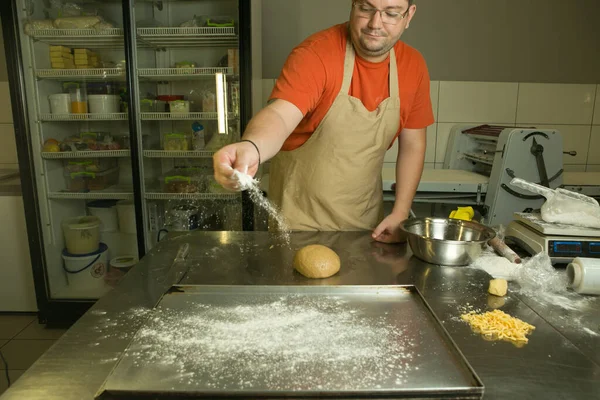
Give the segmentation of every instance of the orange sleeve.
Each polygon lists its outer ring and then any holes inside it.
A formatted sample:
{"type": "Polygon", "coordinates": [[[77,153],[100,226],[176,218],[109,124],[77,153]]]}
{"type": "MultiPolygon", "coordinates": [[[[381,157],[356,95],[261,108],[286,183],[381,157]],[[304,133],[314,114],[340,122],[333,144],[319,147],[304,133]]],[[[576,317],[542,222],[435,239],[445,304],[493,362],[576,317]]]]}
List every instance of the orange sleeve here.
{"type": "Polygon", "coordinates": [[[280,99],[288,101],[295,105],[304,115],[315,109],[320,100],[324,90],[327,76],[325,67],[320,57],[308,47],[296,47],[289,56],[276,83],[269,100],[280,99]]]}
{"type": "Polygon", "coordinates": [[[404,128],[411,129],[422,129],[432,125],[435,121],[432,106],[430,92],[430,78],[428,70],[423,59],[422,72],[420,82],[418,86],[414,101],[411,108],[410,113],[405,124],[404,128]]]}

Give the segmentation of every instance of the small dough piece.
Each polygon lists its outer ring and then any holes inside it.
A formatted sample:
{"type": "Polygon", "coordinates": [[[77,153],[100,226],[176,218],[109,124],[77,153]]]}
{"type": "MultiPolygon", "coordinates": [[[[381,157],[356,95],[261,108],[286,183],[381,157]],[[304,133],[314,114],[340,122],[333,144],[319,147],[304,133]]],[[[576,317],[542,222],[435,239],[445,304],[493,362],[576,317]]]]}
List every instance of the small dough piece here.
{"type": "Polygon", "coordinates": [[[508,287],[508,284],[506,280],[502,279],[491,279],[490,282],[488,292],[493,295],[502,297],[506,295],[508,287]]]}
{"type": "Polygon", "coordinates": [[[296,252],[294,259],[294,268],[300,273],[306,277],[311,278],[327,278],[336,274],[340,269],[341,264],[339,256],[331,249],[322,245],[308,245],[296,252]]]}

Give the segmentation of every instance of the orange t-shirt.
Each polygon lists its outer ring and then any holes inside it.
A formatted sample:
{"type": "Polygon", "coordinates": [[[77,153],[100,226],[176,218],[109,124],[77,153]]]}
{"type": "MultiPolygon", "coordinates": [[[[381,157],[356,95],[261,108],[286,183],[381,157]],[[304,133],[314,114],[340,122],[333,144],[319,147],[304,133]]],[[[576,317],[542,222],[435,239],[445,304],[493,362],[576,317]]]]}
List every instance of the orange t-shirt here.
{"type": "MultiPolygon", "coordinates": [[[[282,99],[290,102],[300,109],[305,117],[284,143],[282,150],[287,151],[296,149],[306,142],[310,136],[317,128],[327,113],[341,89],[343,78],[345,53],[348,31],[347,22],[314,34],[293,50],[286,62],[269,99],[282,99]]],[[[399,41],[394,48],[397,60],[401,109],[401,118],[400,129],[393,140],[397,138],[403,128],[414,129],[426,128],[434,122],[430,93],[430,79],[424,58],[418,51],[406,44],[399,41]]],[[[375,110],[382,101],[389,97],[389,59],[379,63],[368,62],[357,55],[349,95],[360,99],[369,111],[375,110]]]]}

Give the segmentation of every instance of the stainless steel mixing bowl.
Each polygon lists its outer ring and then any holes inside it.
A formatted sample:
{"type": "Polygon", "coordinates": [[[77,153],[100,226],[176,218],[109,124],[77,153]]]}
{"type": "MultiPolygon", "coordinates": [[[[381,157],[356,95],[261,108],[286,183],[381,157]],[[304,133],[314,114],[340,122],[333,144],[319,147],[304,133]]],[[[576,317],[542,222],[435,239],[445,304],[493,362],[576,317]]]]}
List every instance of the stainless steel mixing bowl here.
{"type": "Polygon", "coordinates": [[[478,257],[488,241],[494,238],[496,234],[494,230],[484,225],[474,222],[452,219],[430,218],[407,219],[401,223],[401,228],[407,235],[410,246],[415,256],[422,260],[432,264],[455,266],[468,265],[478,257]]]}

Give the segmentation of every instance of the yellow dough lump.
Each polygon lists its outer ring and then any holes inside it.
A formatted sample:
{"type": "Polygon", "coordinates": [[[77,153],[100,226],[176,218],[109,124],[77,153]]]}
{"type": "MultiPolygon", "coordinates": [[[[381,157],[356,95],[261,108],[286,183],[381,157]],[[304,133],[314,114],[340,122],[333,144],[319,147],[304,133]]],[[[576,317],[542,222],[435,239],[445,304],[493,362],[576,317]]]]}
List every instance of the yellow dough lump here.
{"type": "Polygon", "coordinates": [[[490,282],[488,292],[493,295],[502,297],[506,295],[508,286],[507,281],[503,279],[491,279],[490,282]]]}
{"type": "Polygon", "coordinates": [[[309,278],[327,278],[337,273],[340,269],[341,262],[339,256],[331,249],[322,245],[308,245],[297,251],[294,258],[294,268],[303,275],[309,278]]]}

